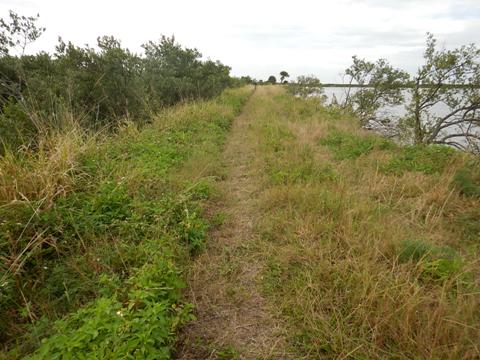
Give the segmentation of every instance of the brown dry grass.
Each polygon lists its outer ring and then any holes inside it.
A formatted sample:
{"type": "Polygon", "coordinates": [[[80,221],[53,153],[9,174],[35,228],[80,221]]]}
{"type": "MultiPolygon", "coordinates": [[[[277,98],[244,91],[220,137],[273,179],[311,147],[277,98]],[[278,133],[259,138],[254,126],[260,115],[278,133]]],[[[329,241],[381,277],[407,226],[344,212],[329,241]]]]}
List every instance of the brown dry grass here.
{"type": "Polygon", "coordinates": [[[38,149],[32,150],[27,148],[15,153],[8,152],[0,158],[0,204],[3,205],[19,201],[40,201],[50,204],[57,196],[65,194],[72,190],[73,185],[81,176],[77,157],[93,144],[94,138],[85,134],[78,126],[68,131],[54,132],[40,139],[38,149]]]}
{"type": "Polygon", "coordinates": [[[427,174],[416,171],[406,171],[402,174],[392,174],[382,170],[382,166],[399,154],[400,150],[374,150],[352,159],[338,160],[330,147],[321,145],[321,141],[334,132],[346,133],[359,138],[372,136],[358,127],[352,118],[330,109],[313,110],[310,104],[284,95],[277,95],[268,115],[255,124],[260,143],[256,156],[264,162],[265,168],[259,206],[263,215],[257,219],[256,229],[262,234],[261,250],[267,260],[264,285],[265,294],[282,312],[289,325],[289,340],[299,358],[351,359],[475,359],[480,357],[480,304],[478,244],[466,239],[463,227],[456,225],[462,215],[474,212],[480,205],[479,200],[464,198],[451,184],[456,170],[464,165],[466,157],[457,153],[441,173],[427,174]],[[438,248],[448,245],[456,251],[462,262],[462,269],[441,279],[435,279],[425,275],[425,262],[399,262],[402,241],[417,240],[438,248]]]}

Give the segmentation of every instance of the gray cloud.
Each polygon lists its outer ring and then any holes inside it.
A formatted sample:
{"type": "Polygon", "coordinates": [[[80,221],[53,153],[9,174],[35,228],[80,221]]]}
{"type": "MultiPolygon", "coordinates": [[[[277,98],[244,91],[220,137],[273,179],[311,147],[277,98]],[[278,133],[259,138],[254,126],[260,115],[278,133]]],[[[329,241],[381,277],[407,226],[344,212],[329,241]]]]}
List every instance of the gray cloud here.
{"type": "Polygon", "coordinates": [[[410,47],[419,46],[424,43],[425,33],[415,29],[405,27],[401,28],[386,30],[375,30],[363,28],[362,29],[354,28],[349,28],[337,30],[335,34],[338,42],[340,38],[343,44],[353,47],[358,46],[363,47],[367,46],[368,47],[382,46],[390,44],[400,47],[410,47]]]}
{"type": "Polygon", "coordinates": [[[235,75],[249,74],[262,79],[275,71],[288,70],[293,77],[301,74],[314,73],[325,81],[338,81],[340,73],[349,65],[353,54],[372,60],[382,57],[387,59],[396,66],[412,71],[423,61],[422,56],[425,43],[425,34],[428,30],[436,35],[440,46],[453,47],[478,41],[480,32],[480,0],[342,0],[323,2],[308,0],[297,0],[293,3],[286,0],[246,0],[242,3],[227,5],[221,0],[161,2],[138,0],[135,4],[127,0],[85,0],[81,3],[58,0],[0,0],[0,16],[5,16],[10,8],[26,15],[41,13],[41,25],[47,26],[47,32],[31,49],[52,51],[58,34],[78,44],[94,43],[97,36],[103,34],[114,34],[124,40],[124,44],[136,51],[143,42],[163,34],[175,34],[181,43],[190,47],[196,47],[207,57],[218,59],[231,66],[235,75]],[[107,18],[103,15],[113,10],[115,15],[107,18]]]}

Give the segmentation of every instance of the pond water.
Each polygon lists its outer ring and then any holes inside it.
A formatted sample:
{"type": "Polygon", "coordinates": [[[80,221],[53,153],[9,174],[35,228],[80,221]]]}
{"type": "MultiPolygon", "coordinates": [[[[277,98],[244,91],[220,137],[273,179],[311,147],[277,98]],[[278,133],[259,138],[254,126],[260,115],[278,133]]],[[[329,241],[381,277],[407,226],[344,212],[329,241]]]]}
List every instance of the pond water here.
{"type": "MultiPolygon", "coordinates": [[[[384,117],[388,117],[398,119],[405,116],[407,112],[406,107],[411,101],[411,93],[407,90],[403,90],[403,94],[405,99],[405,105],[387,106],[380,109],[377,115],[380,118],[384,117]]],[[[327,104],[331,103],[335,97],[337,101],[340,105],[344,102],[348,89],[343,87],[325,87],[324,92],[327,98],[327,104]]],[[[436,103],[431,109],[432,115],[437,116],[443,116],[447,114],[449,109],[445,104],[441,103],[436,103]]],[[[352,88],[350,94],[352,94],[359,90],[357,88],[352,88]]]]}
{"type": "MultiPolygon", "coordinates": [[[[404,100],[405,98],[404,104],[395,106],[386,106],[379,109],[376,114],[376,118],[379,120],[384,119],[390,119],[394,125],[400,118],[404,117],[407,113],[406,105],[410,104],[411,98],[411,93],[407,90],[403,90],[404,100]]],[[[344,102],[347,94],[348,88],[344,87],[324,87],[324,93],[326,97],[326,103],[331,104],[335,99],[340,105],[344,102]]],[[[430,108],[428,116],[444,116],[448,114],[450,109],[445,103],[438,103],[430,108]]],[[[391,128],[383,128],[376,123],[372,123],[367,127],[389,136],[391,128]]],[[[447,128],[442,134],[446,135],[455,133],[460,131],[458,127],[447,128]]],[[[465,146],[468,144],[466,138],[456,138],[455,140],[465,146]]],[[[357,88],[351,88],[350,94],[354,93],[360,89],[357,88]]],[[[477,128],[476,132],[480,135],[480,128],[477,128]]]]}

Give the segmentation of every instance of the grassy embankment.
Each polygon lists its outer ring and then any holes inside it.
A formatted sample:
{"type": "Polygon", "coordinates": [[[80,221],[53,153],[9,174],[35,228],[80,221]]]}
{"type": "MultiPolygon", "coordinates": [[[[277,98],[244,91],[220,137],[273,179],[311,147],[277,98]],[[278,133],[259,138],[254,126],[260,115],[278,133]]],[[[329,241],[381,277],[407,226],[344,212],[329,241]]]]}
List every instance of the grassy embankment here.
{"type": "Polygon", "coordinates": [[[140,130],[128,123],[113,137],[91,136],[75,128],[71,132],[48,136],[34,153],[27,150],[17,155],[8,154],[0,160],[0,217],[1,297],[0,336],[5,348],[0,358],[19,358],[33,352],[32,359],[82,358],[131,358],[154,359],[169,358],[176,339],[176,329],[191,318],[191,305],[182,302],[183,268],[202,247],[207,230],[215,221],[204,216],[202,209],[215,193],[215,181],[223,175],[224,170],[218,160],[226,134],[234,117],[238,114],[251,89],[228,90],[215,100],[176,106],[158,115],[151,124],[140,130]]]}
{"type": "MultiPolygon", "coordinates": [[[[480,230],[480,167],[479,160],[444,147],[401,147],[360,129],[355,119],[334,109],[319,107],[313,100],[305,101],[286,95],[279,86],[256,92],[250,105],[252,120],[244,129],[252,133],[255,154],[251,179],[260,184],[251,208],[255,221],[251,243],[224,260],[235,265],[235,257],[245,257],[245,251],[253,251],[262,273],[257,280],[275,315],[287,326],[287,345],[296,358],[408,359],[415,358],[470,359],[479,358],[480,318],[479,266],[478,261],[480,230]]],[[[75,131],[49,140],[35,155],[27,153],[20,158],[4,157],[1,164],[1,255],[6,265],[2,270],[2,340],[12,350],[3,357],[13,358],[37,351],[33,358],[55,359],[62,356],[101,358],[168,358],[176,339],[175,330],[191,318],[190,306],[181,300],[182,272],[202,246],[206,232],[216,218],[207,219],[201,211],[215,193],[215,180],[229,170],[217,164],[227,130],[249,92],[243,89],[212,101],[174,107],[158,117],[152,125],[140,130],[127,125],[119,135],[111,139],[90,138],[75,131]]]]}
{"type": "Polygon", "coordinates": [[[305,101],[291,97],[278,89],[275,94],[254,100],[269,110],[253,125],[258,135],[257,161],[258,173],[263,174],[263,190],[260,196],[256,229],[261,235],[261,250],[267,265],[263,282],[264,293],[288,324],[290,343],[298,358],[359,359],[472,359],[480,357],[480,289],[479,285],[480,217],[480,160],[445,147],[401,147],[387,140],[360,129],[356,120],[334,109],[318,107],[313,100],[305,101]]]}

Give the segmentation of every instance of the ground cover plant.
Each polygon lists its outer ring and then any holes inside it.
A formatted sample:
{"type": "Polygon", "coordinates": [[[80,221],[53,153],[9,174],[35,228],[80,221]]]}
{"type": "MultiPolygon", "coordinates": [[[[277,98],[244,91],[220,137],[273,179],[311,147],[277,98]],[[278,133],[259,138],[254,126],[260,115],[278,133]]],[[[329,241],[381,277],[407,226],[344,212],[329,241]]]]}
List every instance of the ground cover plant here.
{"type": "Polygon", "coordinates": [[[181,291],[184,285],[182,269],[202,248],[210,225],[202,209],[215,190],[215,181],[222,176],[222,166],[217,160],[230,124],[249,94],[250,89],[228,90],[213,100],[180,105],[164,111],[155,117],[152,124],[140,129],[134,123],[126,123],[116,136],[92,137],[83,133],[74,138],[70,132],[48,141],[44,152],[28,151],[2,158],[1,255],[2,259],[1,330],[5,358],[18,358],[33,352],[30,358],[39,359],[65,358],[83,356],[90,358],[169,358],[180,326],[192,318],[190,305],[184,301],[181,291]]]}

